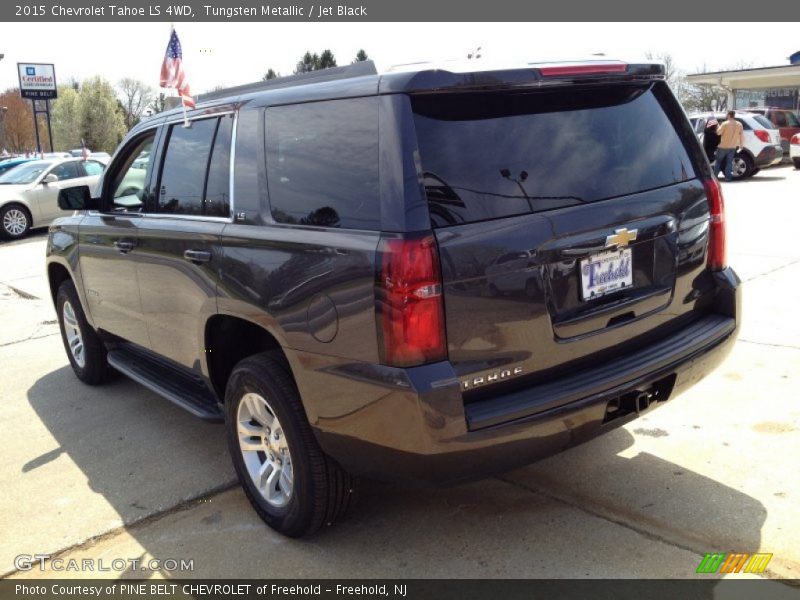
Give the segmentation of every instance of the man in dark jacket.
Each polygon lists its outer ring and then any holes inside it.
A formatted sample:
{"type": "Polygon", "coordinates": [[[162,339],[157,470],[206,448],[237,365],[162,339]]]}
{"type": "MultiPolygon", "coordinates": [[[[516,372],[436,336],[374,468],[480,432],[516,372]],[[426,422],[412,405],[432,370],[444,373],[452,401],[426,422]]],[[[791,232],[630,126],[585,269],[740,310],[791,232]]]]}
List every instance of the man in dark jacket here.
{"type": "Polygon", "coordinates": [[[715,163],[715,159],[716,151],[720,143],[720,137],[717,132],[718,126],[718,121],[712,117],[707,123],[703,135],[703,146],[709,161],[712,165],[715,163]]]}

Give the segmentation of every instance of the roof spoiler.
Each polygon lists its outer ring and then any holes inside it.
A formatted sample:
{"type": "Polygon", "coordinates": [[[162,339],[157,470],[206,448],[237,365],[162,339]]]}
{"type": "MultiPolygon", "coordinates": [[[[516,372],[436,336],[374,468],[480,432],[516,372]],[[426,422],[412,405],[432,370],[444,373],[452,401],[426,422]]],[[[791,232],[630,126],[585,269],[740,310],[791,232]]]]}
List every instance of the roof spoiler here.
{"type": "Polygon", "coordinates": [[[664,65],[653,63],[631,64],[617,61],[587,61],[572,63],[532,63],[527,67],[502,70],[481,71],[460,73],[437,69],[415,72],[386,73],[381,79],[380,93],[402,92],[471,91],[505,89],[535,88],[573,83],[586,83],[608,81],[629,81],[663,79],[665,75],[664,65]]]}

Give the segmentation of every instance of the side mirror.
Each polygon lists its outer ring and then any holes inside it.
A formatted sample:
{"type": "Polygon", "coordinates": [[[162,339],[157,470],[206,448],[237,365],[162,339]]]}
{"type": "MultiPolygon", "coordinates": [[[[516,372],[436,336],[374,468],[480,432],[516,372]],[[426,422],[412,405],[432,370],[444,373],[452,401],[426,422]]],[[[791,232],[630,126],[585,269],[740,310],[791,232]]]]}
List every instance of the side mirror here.
{"type": "Polygon", "coordinates": [[[71,211],[78,210],[88,210],[97,208],[98,202],[91,197],[91,192],[88,185],[65,188],[60,190],[58,196],[58,206],[63,210],[71,211]]]}
{"type": "Polygon", "coordinates": [[[57,175],[51,173],[44,177],[42,181],[42,183],[46,185],[52,183],[59,181],[59,179],[57,175]]]}

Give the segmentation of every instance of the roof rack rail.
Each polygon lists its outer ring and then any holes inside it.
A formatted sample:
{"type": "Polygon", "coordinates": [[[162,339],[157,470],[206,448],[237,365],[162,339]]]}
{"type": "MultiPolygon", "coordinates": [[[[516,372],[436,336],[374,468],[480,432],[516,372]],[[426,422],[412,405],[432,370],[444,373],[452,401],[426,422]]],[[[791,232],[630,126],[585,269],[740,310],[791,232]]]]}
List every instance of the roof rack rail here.
{"type": "Polygon", "coordinates": [[[377,75],[377,70],[373,61],[367,60],[340,67],[335,67],[250,83],[201,94],[196,96],[197,104],[204,102],[229,96],[266,90],[283,88],[322,82],[340,80],[370,75],[377,75]]]}

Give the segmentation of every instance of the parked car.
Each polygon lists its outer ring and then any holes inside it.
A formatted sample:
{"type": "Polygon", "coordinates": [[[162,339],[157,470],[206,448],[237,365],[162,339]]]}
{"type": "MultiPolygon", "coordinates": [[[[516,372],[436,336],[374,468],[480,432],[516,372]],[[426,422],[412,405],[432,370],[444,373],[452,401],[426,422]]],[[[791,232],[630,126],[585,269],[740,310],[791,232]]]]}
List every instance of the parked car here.
{"type": "Polygon", "coordinates": [[[3,174],[17,166],[33,160],[34,159],[24,158],[12,158],[0,161],[0,175],[4,175],[3,174]]]}
{"type": "Polygon", "coordinates": [[[800,169],[800,133],[793,136],[790,141],[790,156],[793,162],[796,169],[800,169]]]}
{"type": "MultiPolygon", "coordinates": [[[[780,142],[780,132],[763,116],[746,112],[736,112],[735,119],[743,125],[745,144],[744,148],[734,156],[732,172],[733,179],[741,179],[749,177],[755,174],[762,168],[778,164],[782,161],[783,151],[780,142]]],[[[727,118],[725,113],[693,113],[688,118],[701,142],[706,124],[709,119],[716,118],[721,125],[727,118]]]]}
{"type": "Polygon", "coordinates": [[[723,193],[659,65],[600,61],[525,66],[480,73],[430,67],[378,74],[370,61],[204,95],[185,123],[183,110],[167,111],[132,128],[102,176],[95,195],[84,185],[61,190],[58,202],[72,213],[51,225],[47,248],[47,273],[69,361],[78,379],[95,386],[120,371],[203,419],[224,423],[233,463],[246,495],[264,522],[287,536],[303,536],[340,518],[350,503],[358,475],[387,480],[436,483],[473,479],[521,466],[592,438],[669,402],[718,365],[732,347],[740,318],[739,279],[726,262],[723,193]],[[501,278],[504,293],[486,293],[501,278]]]}
{"type": "Polygon", "coordinates": [[[763,107],[751,107],[746,109],[749,112],[762,115],[769,120],[780,133],[782,147],[784,152],[784,156],[789,156],[790,150],[790,141],[793,136],[800,133],[800,120],[794,111],[787,109],[763,107]]]}
{"type": "Polygon", "coordinates": [[[57,201],[59,191],[62,187],[76,185],[94,185],[98,181],[104,165],[95,161],[87,161],[71,159],[29,160],[19,165],[0,176],[0,221],[2,225],[1,233],[4,237],[14,239],[24,237],[31,228],[47,226],[56,218],[64,214],[60,211],[57,201]]]}

